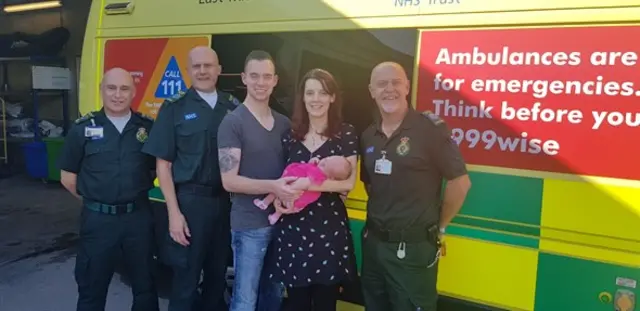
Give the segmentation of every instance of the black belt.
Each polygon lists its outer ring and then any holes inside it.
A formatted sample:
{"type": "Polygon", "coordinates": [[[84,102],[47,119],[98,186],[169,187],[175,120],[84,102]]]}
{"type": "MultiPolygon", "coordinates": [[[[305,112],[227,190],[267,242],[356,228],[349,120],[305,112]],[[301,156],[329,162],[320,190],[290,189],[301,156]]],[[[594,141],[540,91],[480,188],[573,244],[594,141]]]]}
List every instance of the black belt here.
{"type": "Polygon", "coordinates": [[[187,183],[189,184],[180,184],[176,185],[176,193],[187,194],[191,194],[201,196],[206,196],[213,197],[221,195],[225,193],[224,189],[220,189],[220,187],[207,186],[203,185],[195,184],[187,183]]]}
{"type": "Polygon", "coordinates": [[[116,215],[125,214],[133,212],[135,207],[135,203],[117,204],[115,205],[105,204],[97,202],[87,202],[83,205],[89,209],[93,211],[107,214],[116,215]]]}
{"type": "Polygon", "coordinates": [[[133,212],[139,207],[144,204],[144,201],[148,201],[148,197],[142,197],[134,201],[126,203],[118,204],[107,204],[91,200],[85,199],[84,206],[90,210],[101,213],[115,215],[127,214],[133,212]]]}
{"type": "Polygon", "coordinates": [[[439,238],[438,234],[439,230],[437,224],[423,227],[412,227],[404,229],[393,229],[391,230],[382,228],[376,225],[371,222],[367,222],[365,226],[366,232],[374,235],[379,239],[385,242],[398,243],[402,242],[409,243],[415,243],[427,241],[437,244],[439,238]]]}

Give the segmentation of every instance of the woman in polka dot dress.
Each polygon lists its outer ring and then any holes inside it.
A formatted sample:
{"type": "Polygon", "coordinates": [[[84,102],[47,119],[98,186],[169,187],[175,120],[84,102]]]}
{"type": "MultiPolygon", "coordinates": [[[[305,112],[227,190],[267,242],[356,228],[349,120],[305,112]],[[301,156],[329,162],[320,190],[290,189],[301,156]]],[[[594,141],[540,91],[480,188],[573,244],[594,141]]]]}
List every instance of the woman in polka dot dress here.
{"type": "Polygon", "coordinates": [[[358,139],[353,126],[342,122],[341,117],[341,105],[336,82],[329,72],[319,69],[314,69],[307,73],[301,83],[293,114],[292,131],[283,138],[284,149],[287,156],[287,164],[298,162],[306,163],[312,158],[320,159],[334,155],[344,156],[351,164],[352,172],[350,178],[344,181],[327,180],[322,185],[309,187],[313,190],[322,192],[320,198],[298,213],[284,214],[275,225],[274,236],[274,246],[275,265],[272,269],[271,277],[274,281],[281,282],[287,289],[288,297],[284,310],[312,310],[317,311],[336,310],[336,303],[339,293],[339,284],[356,274],[352,240],[348,224],[346,209],[340,195],[351,190],[355,184],[358,149],[358,139]]]}

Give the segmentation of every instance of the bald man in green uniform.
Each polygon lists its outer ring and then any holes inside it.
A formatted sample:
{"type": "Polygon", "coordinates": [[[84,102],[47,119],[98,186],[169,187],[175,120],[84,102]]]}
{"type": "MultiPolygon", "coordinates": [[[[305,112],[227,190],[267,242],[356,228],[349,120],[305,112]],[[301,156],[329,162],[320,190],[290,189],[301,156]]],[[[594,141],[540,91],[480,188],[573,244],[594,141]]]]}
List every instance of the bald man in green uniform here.
{"type": "Polygon", "coordinates": [[[87,311],[104,310],[109,285],[113,276],[117,258],[122,254],[131,279],[133,298],[132,311],[158,311],[158,299],[152,276],[153,258],[153,223],[149,199],[147,193],[153,186],[153,170],[156,159],[140,152],[154,121],[131,109],[131,102],[135,95],[135,86],[130,74],[121,68],[113,68],[106,72],[100,87],[104,107],[99,111],[89,113],[75,122],[66,138],[60,160],[61,182],[68,191],[82,200],[83,206],[80,223],[78,253],[76,258],[75,275],[78,287],[77,311],[87,311]]]}
{"type": "Polygon", "coordinates": [[[165,101],[161,107],[148,140],[142,151],[155,157],[160,188],[166,201],[168,213],[169,232],[164,250],[173,269],[172,290],[168,311],[193,311],[201,300],[198,310],[222,310],[226,308],[224,297],[226,282],[225,276],[231,252],[231,237],[229,220],[231,204],[229,194],[222,186],[217,153],[218,127],[225,116],[239,105],[239,101],[230,94],[217,89],[216,85],[221,69],[216,51],[207,46],[197,46],[190,51],[187,71],[193,84],[187,91],[165,101]],[[202,291],[197,290],[202,275],[202,291]]]}
{"type": "Polygon", "coordinates": [[[378,65],[372,71],[369,90],[380,112],[380,118],[363,133],[361,140],[362,156],[361,178],[369,195],[366,225],[362,235],[362,248],[363,258],[361,278],[366,311],[435,311],[437,303],[437,271],[442,239],[446,227],[459,211],[471,185],[464,162],[457,145],[451,138],[451,133],[444,121],[430,112],[418,113],[409,106],[407,99],[410,88],[410,82],[403,68],[396,63],[386,62],[378,65]],[[442,183],[446,180],[446,189],[442,195],[442,183]]]}

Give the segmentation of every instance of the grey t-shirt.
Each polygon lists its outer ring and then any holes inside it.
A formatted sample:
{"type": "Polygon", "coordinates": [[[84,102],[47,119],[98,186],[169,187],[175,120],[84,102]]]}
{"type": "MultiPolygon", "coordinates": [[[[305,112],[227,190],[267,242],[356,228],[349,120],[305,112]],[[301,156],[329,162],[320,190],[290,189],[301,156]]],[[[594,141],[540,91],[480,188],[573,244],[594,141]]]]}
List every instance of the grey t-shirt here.
{"type": "MultiPolygon", "coordinates": [[[[278,179],[284,171],[285,162],[282,144],[282,138],[285,133],[290,130],[290,121],[283,115],[271,110],[274,117],[274,128],[270,131],[264,128],[243,103],[226,116],[220,125],[218,132],[218,148],[241,148],[241,156],[238,174],[251,179],[278,179]]],[[[263,228],[269,226],[268,217],[269,213],[273,211],[273,207],[263,211],[252,202],[257,198],[262,198],[267,195],[249,195],[235,192],[232,196],[232,203],[230,223],[233,230],[243,230],[263,228]]]]}

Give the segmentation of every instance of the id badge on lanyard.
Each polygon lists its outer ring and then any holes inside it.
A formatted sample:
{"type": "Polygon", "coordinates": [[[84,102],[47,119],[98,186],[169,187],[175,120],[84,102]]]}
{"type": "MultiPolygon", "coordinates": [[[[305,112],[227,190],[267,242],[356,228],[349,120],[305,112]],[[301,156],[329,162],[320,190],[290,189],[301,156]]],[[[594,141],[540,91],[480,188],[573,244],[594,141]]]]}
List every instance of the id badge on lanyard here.
{"type": "Polygon", "coordinates": [[[93,140],[102,139],[104,136],[104,128],[101,126],[96,126],[95,122],[92,118],[91,121],[91,126],[86,126],[84,132],[85,137],[91,138],[93,140]]]}
{"type": "Polygon", "coordinates": [[[391,174],[392,170],[392,162],[387,159],[386,158],[386,151],[382,150],[381,153],[382,157],[379,159],[375,161],[374,171],[376,174],[389,175],[391,174]]]}

